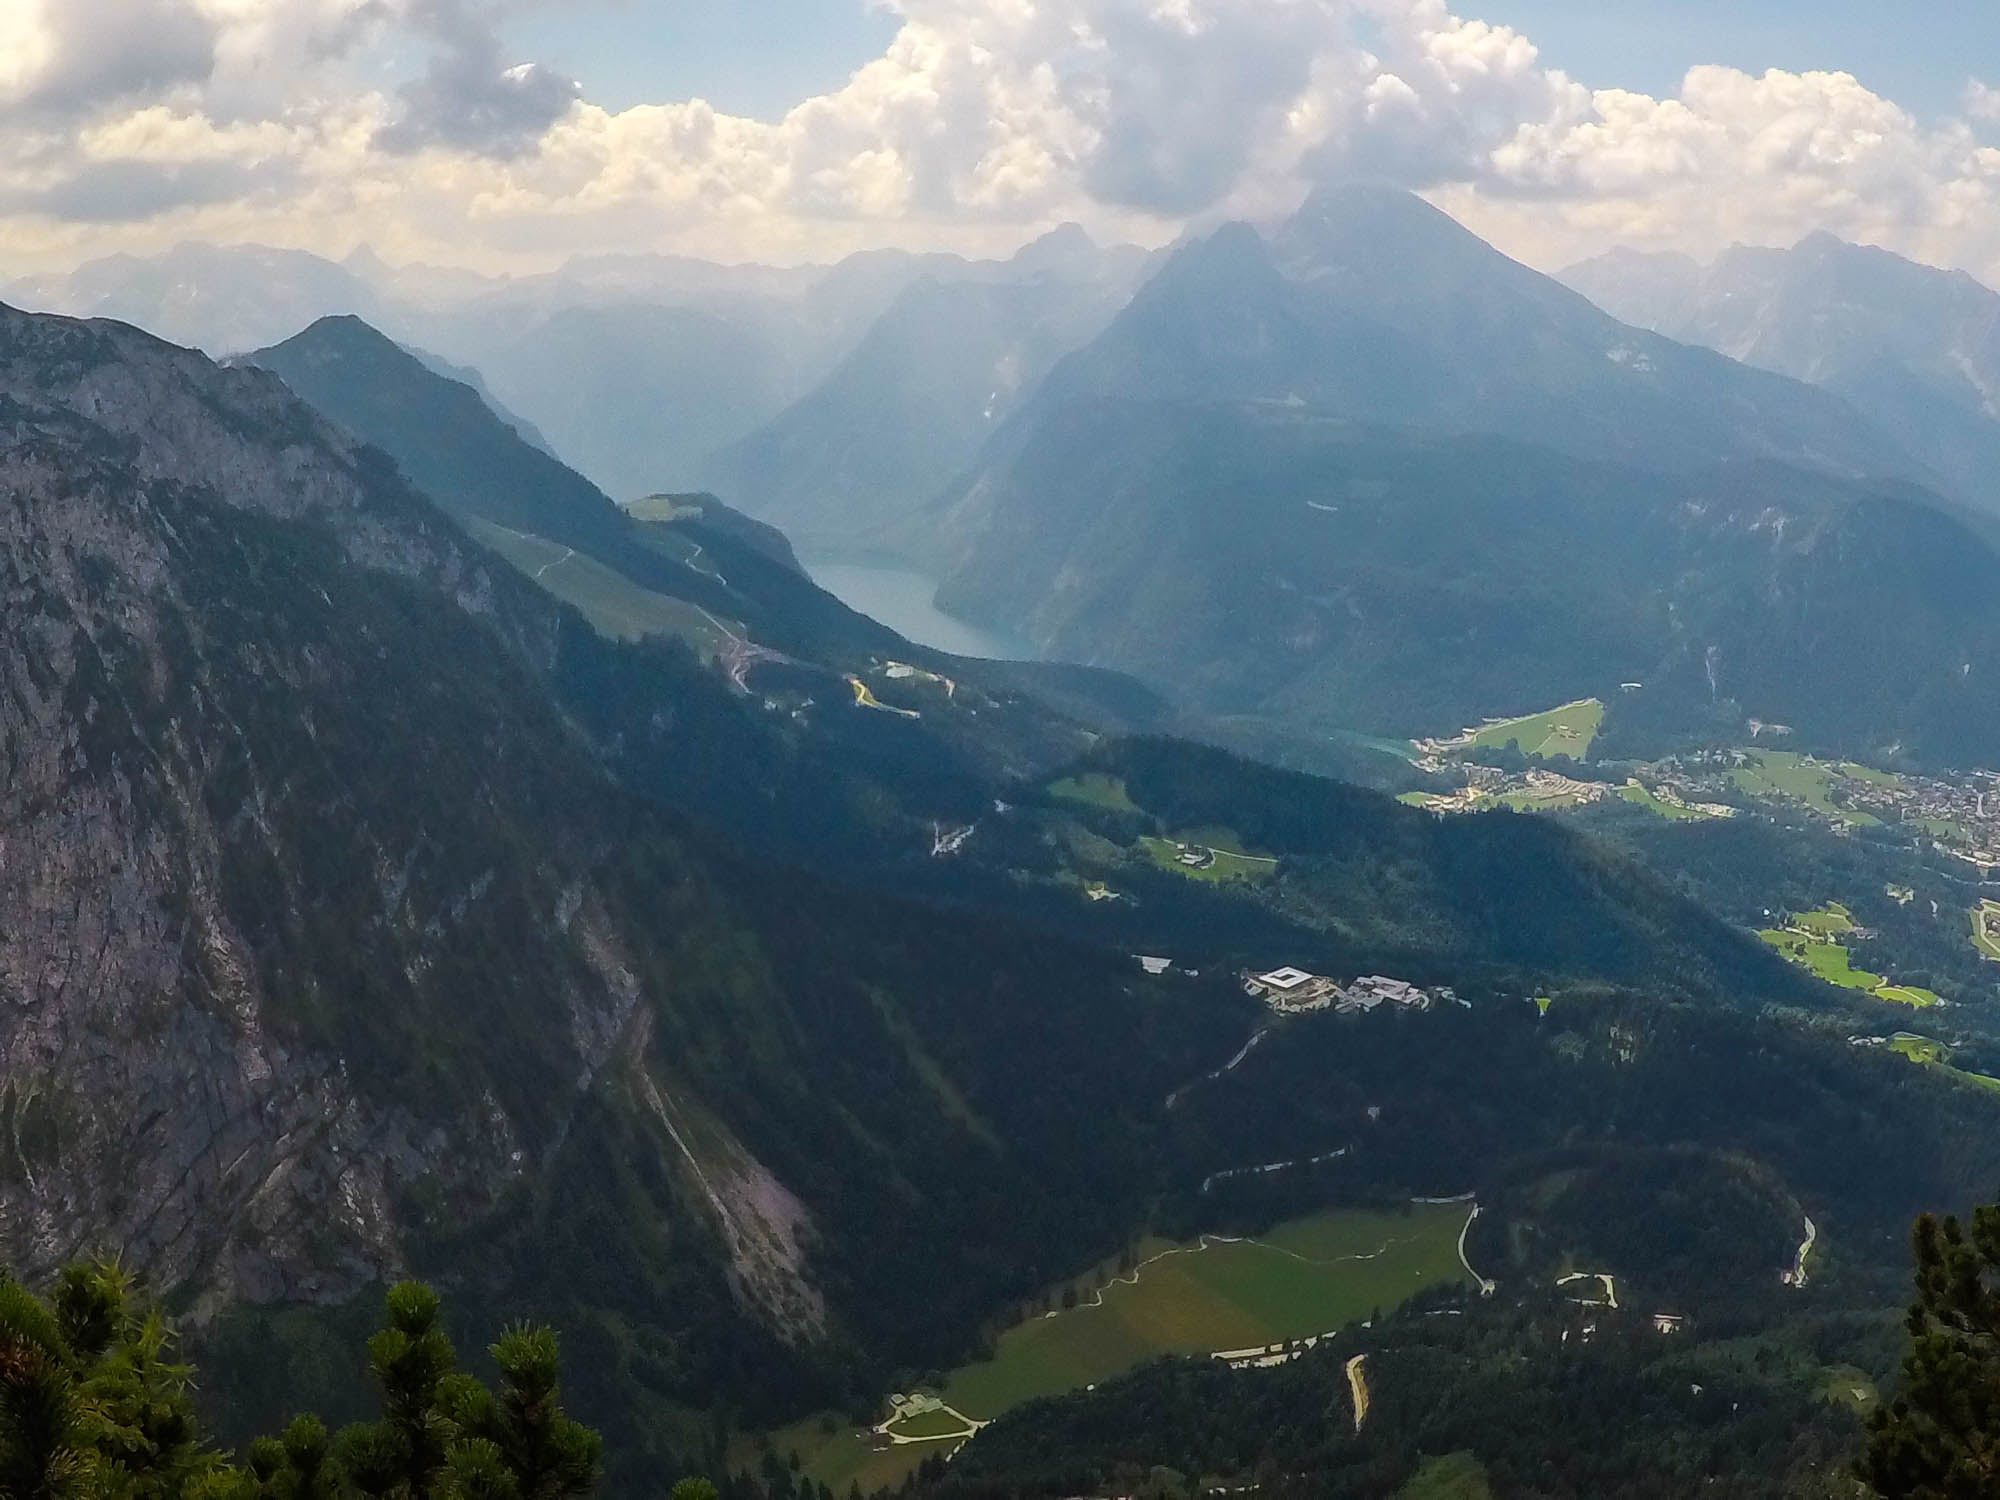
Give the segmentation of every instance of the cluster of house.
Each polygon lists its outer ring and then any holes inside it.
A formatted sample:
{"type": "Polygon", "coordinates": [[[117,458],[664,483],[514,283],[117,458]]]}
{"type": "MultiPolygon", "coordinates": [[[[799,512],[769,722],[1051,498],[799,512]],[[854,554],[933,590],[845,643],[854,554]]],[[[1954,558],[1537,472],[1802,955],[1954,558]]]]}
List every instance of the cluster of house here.
{"type": "Polygon", "coordinates": [[[1382,976],[1363,976],[1344,986],[1335,980],[1288,966],[1263,973],[1247,973],[1242,977],[1245,992],[1266,1002],[1273,1009],[1287,1014],[1331,1008],[1343,1012],[1372,1011],[1386,1003],[1417,1010],[1428,1010],[1434,1003],[1458,1000],[1453,990],[1443,987],[1427,991],[1403,980],[1382,976]]]}

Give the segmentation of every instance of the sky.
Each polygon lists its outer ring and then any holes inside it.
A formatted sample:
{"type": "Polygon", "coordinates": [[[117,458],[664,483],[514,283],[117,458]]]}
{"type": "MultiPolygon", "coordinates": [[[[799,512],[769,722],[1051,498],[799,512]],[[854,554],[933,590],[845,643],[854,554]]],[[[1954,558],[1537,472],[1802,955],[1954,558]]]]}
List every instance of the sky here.
{"type": "MultiPolygon", "coordinates": [[[[1545,61],[1592,85],[1670,96],[1690,67],[1711,62],[1758,74],[1770,68],[1853,72],[1863,84],[1932,120],[1959,108],[1968,78],[1968,59],[1991,58],[2000,71],[2000,7],[1989,0],[1937,0],[1925,8],[1920,26],[1885,24],[1881,8],[1854,0],[1829,4],[1786,0],[1504,0],[1471,12],[1520,30],[1538,45],[1545,61]]],[[[583,81],[591,98],[612,109],[696,94],[731,112],[774,121],[801,98],[835,89],[856,69],[883,52],[897,30],[893,11],[856,0],[657,0],[512,19],[505,32],[518,53],[543,59],[583,81]]]]}
{"type": "Polygon", "coordinates": [[[1529,263],[1552,268],[1617,243],[1706,255],[1734,241],[1783,245],[1820,228],[2000,281],[2000,4],[1934,0],[1920,9],[1797,0],[1398,0],[0,0],[0,274],[64,267],[112,251],[152,252],[184,240],[272,243],[339,257],[364,244],[391,261],[527,271],[595,250],[661,250],[728,260],[819,261],[878,244],[1002,254],[1060,221],[1153,245],[1230,217],[1277,217],[1320,180],[1361,175],[1414,188],[1529,263]]]}

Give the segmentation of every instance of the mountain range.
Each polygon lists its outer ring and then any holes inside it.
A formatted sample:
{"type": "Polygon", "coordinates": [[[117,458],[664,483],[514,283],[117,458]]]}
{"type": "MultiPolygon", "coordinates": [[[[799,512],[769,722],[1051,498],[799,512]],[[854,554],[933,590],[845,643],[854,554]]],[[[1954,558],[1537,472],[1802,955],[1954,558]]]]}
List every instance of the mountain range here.
{"type": "Polygon", "coordinates": [[[1618,323],[1576,294],[1509,260],[1418,199],[1369,187],[1324,191],[1270,238],[1237,224],[1183,248],[1094,342],[1061,363],[956,487],[900,533],[907,548],[946,570],[939,603],[966,618],[1023,633],[1048,655],[1128,670],[1208,712],[1263,715],[1308,726],[1422,734],[1598,693],[1629,721],[1709,733],[1756,715],[1850,748],[1900,747],[1962,760],[1992,741],[1985,681],[1996,669],[1991,545],[1974,513],[1921,487],[1938,477],[1834,394],[1618,323]]]}
{"type": "MultiPolygon", "coordinates": [[[[899,299],[923,283],[933,307],[963,298],[959,332],[984,321],[986,344],[960,350],[944,337],[938,346],[977,368],[952,378],[984,388],[957,398],[948,420],[966,431],[938,448],[958,455],[983,431],[981,410],[1031,382],[1049,360],[1086,336],[1129,290],[1146,257],[1133,247],[1099,248],[1069,225],[1004,261],[972,261],[955,255],[867,251],[826,267],[723,266],[674,256],[584,256],[541,276],[497,277],[388,266],[364,251],[338,263],[297,251],[190,243],[153,257],[112,256],[59,275],[26,276],[0,288],[0,296],[29,309],[124,320],[219,357],[277,344],[323,316],[353,315],[479,380],[505,415],[621,501],[667,490],[688,490],[759,462],[758,481],[793,484],[830,459],[815,449],[813,404],[838,406],[842,364],[899,299]],[[777,449],[761,458],[723,453],[744,441],[777,449]],[[802,429],[767,440],[756,435],[774,421],[802,429]],[[805,414],[787,416],[794,401],[809,403],[805,414]],[[996,299],[1003,305],[982,316],[979,304],[996,299]],[[831,376],[836,394],[817,391],[831,376]]],[[[924,333],[922,312],[909,308],[896,315],[916,325],[879,336],[893,345],[924,333]]]]}
{"type": "MultiPolygon", "coordinates": [[[[1786,961],[1750,931],[1782,900],[1836,901],[1850,942],[1927,904],[1961,950],[1977,885],[1900,828],[1654,814],[1613,796],[1604,821],[1435,812],[1173,736],[1250,724],[1302,744],[1356,729],[1416,734],[1596,693],[1610,705],[1603,742],[1735,755],[1752,714],[1814,748],[1989,768],[2000,737],[2000,605],[1978,467],[1920,426],[1980,381],[1971,292],[1872,333],[1871,356],[1742,360],[1627,324],[1399,192],[1327,188],[1271,232],[1228,224],[1155,260],[1062,230],[1003,263],[885,254],[800,271],[611,257],[520,283],[282,257],[118,262],[39,289],[255,348],[220,362],[107,318],[0,310],[0,1261],[32,1281],[100,1249],[155,1285],[204,1355],[203,1402],[227,1434],[271,1429],[301,1404],[337,1421],[360,1408],[367,1371],[330,1355],[400,1275],[433,1280],[468,1321],[560,1325],[570,1408],[607,1434],[609,1494],[638,1497],[696,1463],[731,1468],[742,1500],[820,1500],[783,1445],[873,1425],[885,1393],[945,1389],[948,1371],[1140,1277],[1334,1206],[1395,1221],[1460,1204],[1434,1285],[1239,1373],[1209,1359],[1160,1361],[1010,1409],[912,1482],[934,1499],[1249,1488],[1277,1497],[1418,1495],[1440,1452],[1486,1467],[1505,1493],[1808,1492],[1859,1430],[1849,1397],[1892,1363],[1912,1215],[1975,1200],[2000,1174],[1999,1043],[1970,950],[1921,1012],[1786,961]],[[1051,661],[969,662],[906,640],[816,587],[791,546],[875,548],[942,572],[944,606],[1027,634],[1051,661]],[[1265,1000],[1274,964],[1380,986],[1424,1001],[1293,1011],[1265,1000]],[[1869,367],[1902,407],[1828,372],[1869,367]]],[[[1383,1247],[1328,1240],[1305,1257],[1370,1273],[1383,1247]]],[[[1849,350],[1808,307],[1825,282],[1768,304],[1849,350]]],[[[1681,271],[1645,265],[1656,313],[1681,271]]]]}
{"type": "Polygon", "coordinates": [[[1563,271],[1562,280],[1625,321],[1827,389],[1845,398],[1909,453],[1919,454],[1954,491],[1992,511],[2000,454],[2000,296],[1965,273],[1927,267],[1877,248],[1853,245],[1821,232],[1786,250],[1734,246],[1706,265],[1684,256],[1617,251],[1563,271]]]}
{"type": "Polygon", "coordinates": [[[1072,225],[1024,248],[998,275],[923,279],[909,286],[877,319],[859,345],[807,393],[755,432],[722,450],[703,473],[720,492],[741,497],[811,550],[864,552],[937,495],[973,461],[984,443],[1035,390],[1056,361],[1092,338],[1129,298],[1144,262],[1135,254],[1102,252],[1072,225]]]}

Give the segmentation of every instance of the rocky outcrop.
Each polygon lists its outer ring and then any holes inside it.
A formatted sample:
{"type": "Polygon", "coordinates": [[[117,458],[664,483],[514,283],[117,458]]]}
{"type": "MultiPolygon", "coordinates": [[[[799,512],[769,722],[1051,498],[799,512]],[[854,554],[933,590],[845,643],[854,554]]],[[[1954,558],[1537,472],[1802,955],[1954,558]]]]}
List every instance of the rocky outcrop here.
{"type": "MultiPolygon", "coordinates": [[[[473,546],[375,456],[319,420],[265,371],[221,368],[129,329],[0,311],[0,888],[0,1262],[34,1275],[79,1252],[108,1251],[212,1308],[227,1300],[336,1299],[403,1267],[412,1193],[474,1218],[543,1158],[645,998],[592,882],[590,832],[542,819],[534,766],[479,691],[549,661],[561,626],[552,608],[473,546]],[[433,687],[436,724],[365,692],[371,679],[433,687]],[[500,921],[536,970],[480,981],[500,921]],[[433,785],[420,772],[459,734],[466,759],[433,785]],[[453,1012],[484,1001],[523,1018],[520,1032],[453,1012]],[[485,1030],[483,1055],[466,1058],[468,1028],[485,1030]],[[514,1073],[513,1088],[483,1082],[483,1069],[514,1073]],[[479,633],[450,639],[454,611],[479,633]]],[[[552,719],[530,730],[560,760],[567,730],[552,719]]],[[[575,755],[566,769],[588,787],[592,766],[575,755]]]]}

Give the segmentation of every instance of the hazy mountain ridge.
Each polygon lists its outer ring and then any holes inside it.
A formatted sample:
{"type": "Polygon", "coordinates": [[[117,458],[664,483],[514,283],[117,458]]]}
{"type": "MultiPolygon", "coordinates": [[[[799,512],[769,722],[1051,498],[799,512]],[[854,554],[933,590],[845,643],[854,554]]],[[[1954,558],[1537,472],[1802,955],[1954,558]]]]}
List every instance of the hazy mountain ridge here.
{"type": "Polygon", "coordinates": [[[120,319],[220,357],[277,344],[322,317],[352,315],[454,366],[477,368],[503,416],[619,500],[704,486],[712,455],[776,417],[844,359],[902,294],[919,282],[994,287],[1028,278],[1097,275],[1129,283],[1146,257],[1133,247],[1098,248],[1057,230],[1007,260],[979,261],[944,253],[862,252],[829,266],[722,265],[660,254],[578,257],[553,272],[503,278],[389,265],[363,252],[338,263],[299,251],[189,244],[157,257],[112,256],[63,274],[20,278],[0,294],[33,310],[120,319]]]}
{"type": "Polygon", "coordinates": [[[1842,396],[1911,452],[1921,453],[1960,495],[1990,513],[2000,508],[1993,475],[2000,469],[2000,296],[1965,273],[1929,268],[1877,248],[1853,245],[1821,232],[1787,250],[1733,247],[1706,266],[1690,258],[1619,250],[1569,268],[1562,279],[1614,315],[1683,341],[1716,349],[1743,362],[1817,384],[1842,396]]]}
{"type": "Polygon", "coordinates": [[[1318,725],[1432,731],[1595,692],[1656,722],[1730,733],[1746,713],[1793,725],[1817,741],[1862,749],[1899,743],[1945,759],[1977,761],[1997,729],[1983,684],[2000,664],[2000,623],[1986,581],[1996,558],[1983,538],[1922,498],[1762,465],[1670,477],[1577,461],[1489,439],[1422,440],[1267,407],[1160,402],[1081,405],[1043,426],[1021,459],[983,481],[996,520],[939,597],[954,612],[1023,629],[1049,653],[1129,670],[1218,714],[1256,713],[1318,725]],[[1904,601],[1885,618],[1883,590],[1904,601]],[[1620,683],[1645,684],[1621,702],[1620,683]]]}
{"type": "Polygon", "coordinates": [[[1183,249],[1094,343],[1066,360],[988,449],[962,488],[901,534],[949,567],[939,603],[972,620],[1024,633],[1048,654],[1129,670],[1211,712],[1265,714],[1302,724],[1429,732],[1641,681],[1648,690],[1618,711],[1711,731],[1753,713],[1850,748],[1918,743],[1943,758],[1975,757],[1996,727],[1974,682],[1997,669],[1994,607],[1978,580],[1988,542],[1906,481],[1916,465],[1831,394],[1621,325],[1570,291],[1503,257],[1416,199],[1368,188],[1322,193],[1268,241],[1241,224],[1183,249]],[[1892,579],[1896,611],[1857,608],[1892,579]]]}
{"type": "Polygon", "coordinates": [[[1855,476],[1885,473],[1918,478],[1915,461],[1866,431],[1846,405],[1808,388],[1620,324],[1577,294],[1497,252],[1442,213],[1409,194],[1366,185],[1321,190],[1268,239],[1239,223],[1181,248],[1099,339],[1057,368],[1039,404],[1097,397],[1266,401],[1433,433],[1487,433],[1543,444],[1576,456],[1679,468],[1737,457],[1776,457],[1855,476]]]}
{"type": "Polygon", "coordinates": [[[1095,335],[1130,296],[1143,260],[1132,251],[1101,251],[1079,231],[1045,237],[987,276],[926,276],[909,286],[879,317],[862,340],[815,388],[763,427],[719,453],[707,470],[716,488],[792,532],[810,551],[866,548],[945,487],[976,456],[982,443],[1030,396],[1057,360],[1095,335]]]}
{"type": "Polygon", "coordinates": [[[819,589],[802,571],[784,535],[707,495],[657,497],[621,510],[585,478],[531,447],[479,402],[475,390],[434,373],[424,362],[357,319],[335,317],[245,361],[275,370],[323,414],[390,455],[409,478],[558,597],[572,598],[610,635],[676,632],[710,658],[776,652],[816,671],[821,703],[810,742],[847,735],[883,746],[918,747],[939,766],[1023,767],[1067,758],[1087,740],[1076,713],[1097,723],[1148,726],[1164,711],[1145,689],[1106,673],[1015,663],[963,661],[913,644],[819,589]],[[888,741],[870,716],[829,712],[851,696],[840,675],[891,659],[933,668],[966,687],[888,741]],[[571,579],[577,567],[607,569],[610,577],[571,579]]]}

